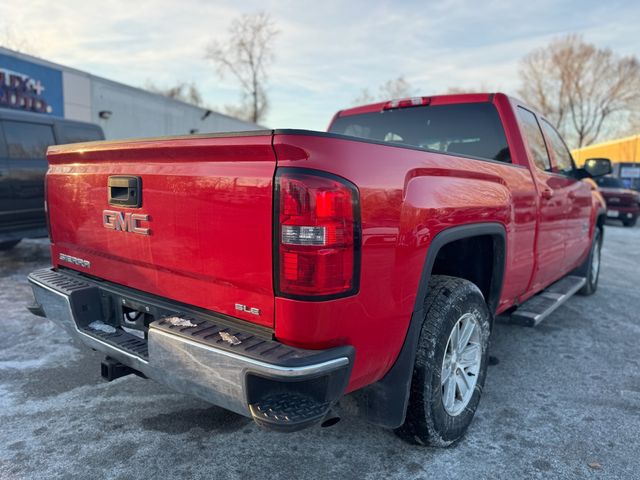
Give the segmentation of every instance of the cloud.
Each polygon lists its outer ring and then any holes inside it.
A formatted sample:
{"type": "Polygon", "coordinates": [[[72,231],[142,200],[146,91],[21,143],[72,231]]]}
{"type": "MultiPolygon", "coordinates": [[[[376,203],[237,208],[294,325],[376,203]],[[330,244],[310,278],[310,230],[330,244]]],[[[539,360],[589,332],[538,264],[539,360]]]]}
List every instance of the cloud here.
{"type": "Polygon", "coordinates": [[[42,0],[30,0],[19,5],[3,2],[0,6],[0,18],[27,37],[41,57],[131,85],[143,85],[147,79],[166,85],[181,81],[192,81],[199,85],[209,103],[218,107],[238,101],[239,92],[231,78],[220,79],[204,57],[205,46],[213,38],[224,36],[228,24],[238,15],[263,9],[271,13],[280,32],[276,42],[276,62],[270,72],[269,90],[272,108],[266,123],[272,126],[324,129],[336,109],[347,107],[363,88],[375,89],[387,80],[402,75],[419,91],[426,94],[445,91],[450,86],[471,87],[484,85],[514,93],[518,85],[517,69],[520,58],[530,50],[566,33],[583,33],[587,39],[625,54],[639,54],[640,44],[636,34],[640,8],[635,2],[555,1],[516,2],[491,0],[479,4],[460,0],[422,1],[293,1],[239,1],[234,3],[202,0],[79,1],[54,2],[42,0]]]}

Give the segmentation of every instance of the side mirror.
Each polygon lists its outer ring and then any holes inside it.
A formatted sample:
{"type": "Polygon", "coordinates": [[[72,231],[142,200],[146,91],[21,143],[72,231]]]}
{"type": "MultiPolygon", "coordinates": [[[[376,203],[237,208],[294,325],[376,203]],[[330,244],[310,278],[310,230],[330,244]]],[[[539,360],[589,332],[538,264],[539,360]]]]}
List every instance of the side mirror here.
{"type": "Polygon", "coordinates": [[[610,160],[606,158],[591,158],[586,160],[583,169],[592,177],[599,177],[607,175],[612,173],[612,164],[610,160]]]}

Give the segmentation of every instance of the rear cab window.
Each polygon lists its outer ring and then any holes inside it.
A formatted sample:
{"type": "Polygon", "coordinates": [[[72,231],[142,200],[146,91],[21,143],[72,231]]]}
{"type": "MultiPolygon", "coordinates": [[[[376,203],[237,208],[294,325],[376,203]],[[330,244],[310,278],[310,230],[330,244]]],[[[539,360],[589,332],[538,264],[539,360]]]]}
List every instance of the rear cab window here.
{"type": "Polygon", "coordinates": [[[59,144],[76,143],[91,141],[103,140],[103,136],[100,130],[94,127],[81,125],[67,124],[62,124],[60,130],[59,144]]]}
{"type": "Polygon", "coordinates": [[[2,124],[5,136],[7,152],[9,158],[18,159],[45,159],[46,155],[46,151],[49,146],[55,144],[55,139],[52,125],[8,120],[3,120],[2,124]]]}
{"type": "Polygon", "coordinates": [[[414,147],[437,152],[502,162],[511,163],[511,156],[502,124],[496,108],[492,103],[467,103],[465,104],[449,104],[403,108],[338,117],[331,126],[329,132],[371,140],[414,147]]]}

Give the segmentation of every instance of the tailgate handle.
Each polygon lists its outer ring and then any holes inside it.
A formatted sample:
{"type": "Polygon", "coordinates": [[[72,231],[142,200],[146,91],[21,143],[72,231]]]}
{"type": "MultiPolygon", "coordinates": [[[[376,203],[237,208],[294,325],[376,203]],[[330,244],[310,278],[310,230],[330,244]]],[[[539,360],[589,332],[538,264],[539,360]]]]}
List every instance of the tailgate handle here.
{"type": "Polygon", "coordinates": [[[141,188],[141,178],[136,176],[110,176],[108,179],[108,188],[109,204],[115,206],[125,206],[137,208],[141,206],[142,195],[141,188]]]}

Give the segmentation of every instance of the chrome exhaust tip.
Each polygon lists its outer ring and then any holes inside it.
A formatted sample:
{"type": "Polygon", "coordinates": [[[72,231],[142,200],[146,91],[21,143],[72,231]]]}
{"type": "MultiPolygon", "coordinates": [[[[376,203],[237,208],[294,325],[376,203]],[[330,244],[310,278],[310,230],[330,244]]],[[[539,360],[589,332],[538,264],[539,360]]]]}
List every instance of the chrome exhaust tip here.
{"type": "Polygon", "coordinates": [[[320,424],[322,428],[327,428],[336,425],[341,419],[341,417],[335,413],[336,412],[332,409],[331,409],[324,418],[320,424]]]}

